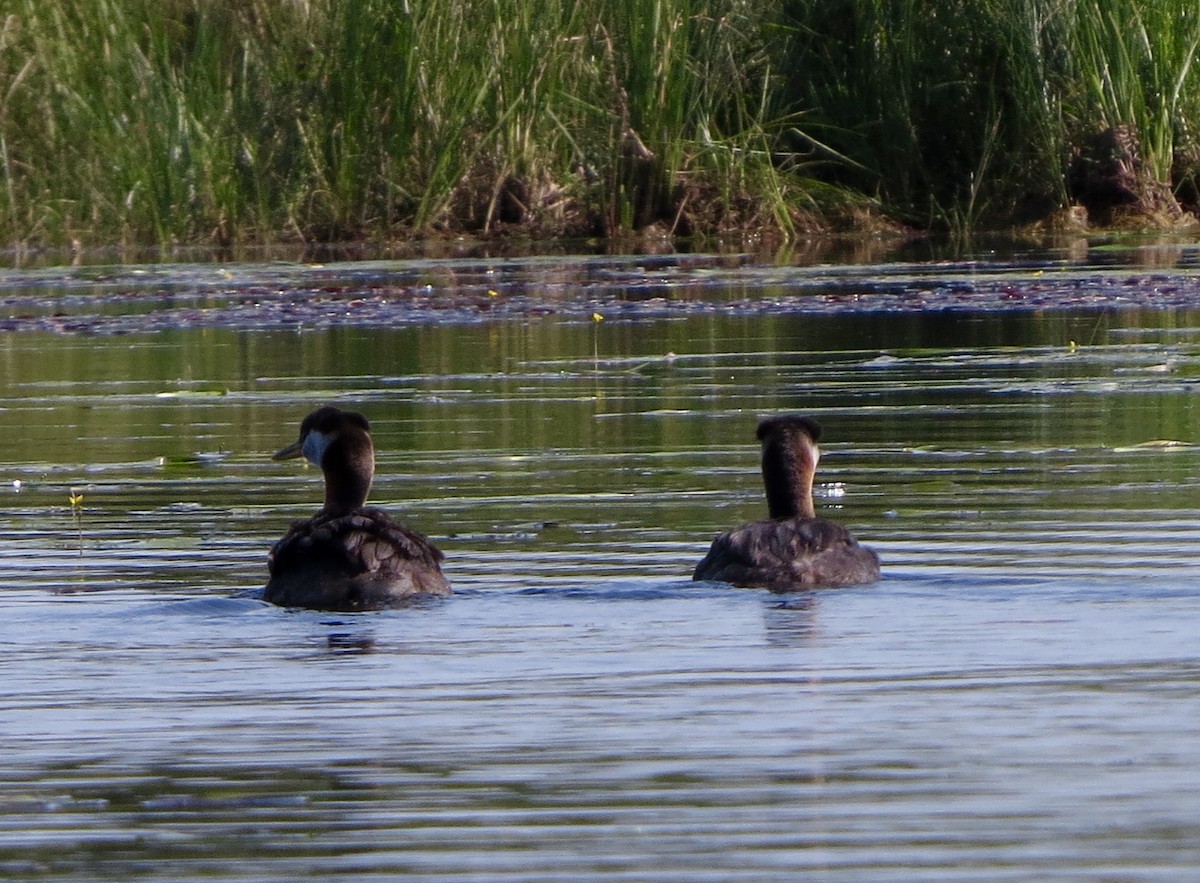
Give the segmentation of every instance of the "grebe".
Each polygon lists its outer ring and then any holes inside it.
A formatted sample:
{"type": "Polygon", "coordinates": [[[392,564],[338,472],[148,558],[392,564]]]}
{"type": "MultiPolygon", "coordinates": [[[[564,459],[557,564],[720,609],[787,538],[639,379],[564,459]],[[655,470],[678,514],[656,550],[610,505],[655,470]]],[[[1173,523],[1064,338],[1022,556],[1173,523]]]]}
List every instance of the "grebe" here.
{"type": "Polygon", "coordinates": [[[859,544],[845,527],[816,516],[811,492],[819,454],[820,425],[808,417],[781,416],[761,420],[756,433],[762,444],[762,469],[770,517],[740,526],[716,537],[707,555],[695,568],[693,580],[716,580],[749,587],[764,587],[778,592],[860,585],[876,581],[880,576],[879,558],[873,550],[859,544]]]}
{"type": "Polygon", "coordinates": [[[324,406],[308,415],[301,424],[299,440],[275,453],[272,459],[281,460],[303,456],[323,470],[325,485],[324,508],[310,519],[296,522],[272,548],[268,558],[269,579],[263,599],[280,606],[342,611],[369,610],[402,604],[420,595],[449,595],[452,589],[439,568],[444,554],[421,533],[392,521],[384,511],[364,506],[374,473],[374,451],[367,419],[360,414],[324,406]]]}

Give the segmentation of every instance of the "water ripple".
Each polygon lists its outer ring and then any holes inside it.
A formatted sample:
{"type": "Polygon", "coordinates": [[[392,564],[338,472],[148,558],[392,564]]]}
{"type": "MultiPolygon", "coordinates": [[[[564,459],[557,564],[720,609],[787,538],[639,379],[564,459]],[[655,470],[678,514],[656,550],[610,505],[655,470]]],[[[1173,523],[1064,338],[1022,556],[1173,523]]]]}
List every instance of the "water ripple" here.
{"type": "Polygon", "coordinates": [[[0,876],[21,879],[355,879],[636,880],[1190,879],[1198,860],[1195,720],[1200,713],[1197,469],[1193,385],[1197,336],[1188,278],[1063,266],[1017,297],[1005,292],[1031,275],[998,265],[895,265],[882,272],[765,267],[707,257],[308,268],[35,271],[0,278],[17,330],[166,330],[157,335],[8,334],[0,342],[0,528],[0,720],[0,876]],[[282,610],[258,601],[269,544],[321,499],[316,471],[268,460],[317,401],[335,401],[367,412],[380,450],[373,498],[444,547],[455,596],[406,609],[359,615],[282,610]],[[819,507],[881,552],[885,578],[875,586],[786,596],[689,580],[715,533],[763,514],[754,425],[760,413],[811,412],[825,425],[819,507]],[[305,310],[433,310],[444,295],[448,310],[495,301],[485,322],[364,328],[328,311],[328,330],[231,332],[212,327],[258,309],[281,327],[314,328],[305,310]],[[526,305],[542,301],[549,316],[531,323],[526,305]]]}

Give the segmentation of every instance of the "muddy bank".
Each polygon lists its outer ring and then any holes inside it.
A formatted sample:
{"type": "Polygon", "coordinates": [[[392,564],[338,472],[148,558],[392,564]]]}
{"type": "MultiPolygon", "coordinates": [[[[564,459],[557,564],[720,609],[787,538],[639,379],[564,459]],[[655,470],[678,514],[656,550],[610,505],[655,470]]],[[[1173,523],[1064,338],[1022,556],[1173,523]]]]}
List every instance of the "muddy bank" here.
{"type": "Polygon", "coordinates": [[[432,261],[324,266],[269,265],[232,267],[178,266],[13,272],[0,275],[0,331],[78,334],[131,334],[186,328],[262,330],[470,323],[555,317],[578,322],[621,321],[714,313],[731,315],[1031,311],[1078,312],[1133,309],[1200,309],[1200,277],[1183,267],[1166,270],[1051,268],[974,262],[822,268],[764,266],[728,256],[648,258],[563,258],[504,261],[432,261]]]}

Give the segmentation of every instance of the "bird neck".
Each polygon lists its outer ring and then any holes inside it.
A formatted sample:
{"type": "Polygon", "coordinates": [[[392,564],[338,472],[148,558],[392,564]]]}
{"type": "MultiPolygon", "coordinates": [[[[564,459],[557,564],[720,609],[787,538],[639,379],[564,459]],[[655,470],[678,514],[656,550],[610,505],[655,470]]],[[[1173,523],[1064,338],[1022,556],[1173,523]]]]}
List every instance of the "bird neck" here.
{"type": "Polygon", "coordinates": [[[326,450],[322,459],[322,469],[325,480],[325,492],[324,511],[331,513],[345,512],[361,507],[365,504],[373,478],[374,466],[373,448],[368,441],[366,445],[352,438],[339,438],[332,442],[326,450]]]}
{"type": "Polygon", "coordinates": [[[762,470],[770,517],[775,518],[798,517],[815,518],[815,510],[812,493],[815,470],[819,456],[816,445],[807,439],[768,438],[763,445],[762,470]]]}

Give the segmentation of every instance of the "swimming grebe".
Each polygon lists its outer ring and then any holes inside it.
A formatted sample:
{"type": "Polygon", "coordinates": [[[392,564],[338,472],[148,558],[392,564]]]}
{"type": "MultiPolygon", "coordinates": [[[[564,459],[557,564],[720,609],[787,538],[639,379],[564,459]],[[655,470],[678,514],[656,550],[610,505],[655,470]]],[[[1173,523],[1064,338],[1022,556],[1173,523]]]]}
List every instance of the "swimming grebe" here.
{"type": "Polygon", "coordinates": [[[861,585],[876,581],[881,576],[877,553],[859,544],[843,526],[816,516],[812,496],[813,479],[819,458],[820,425],[808,417],[782,416],[761,420],[756,433],[762,444],[762,469],[770,517],[740,526],[716,537],[706,557],[695,568],[693,580],[717,580],[744,586],[788,591],[861,585]]]}
{"type": "Polygon", "coordinates": [[[324,508],[310,519],[293,523],[286,535],[273,546],[268,558],[269,579],[263,598],[280,606],[342,611],[377,609],[404,603],[419,595],[451,595],[450,585],[439,568],[444,554],[422,534],[392,521],[384,511],[364,505],[374,475],[374,450],[366,418],[357,413],[325,406],[309,414],[301,423],[299,440],[272,455],[275,461],[304,456],[323,470],[325,485],[324,508]]]}

